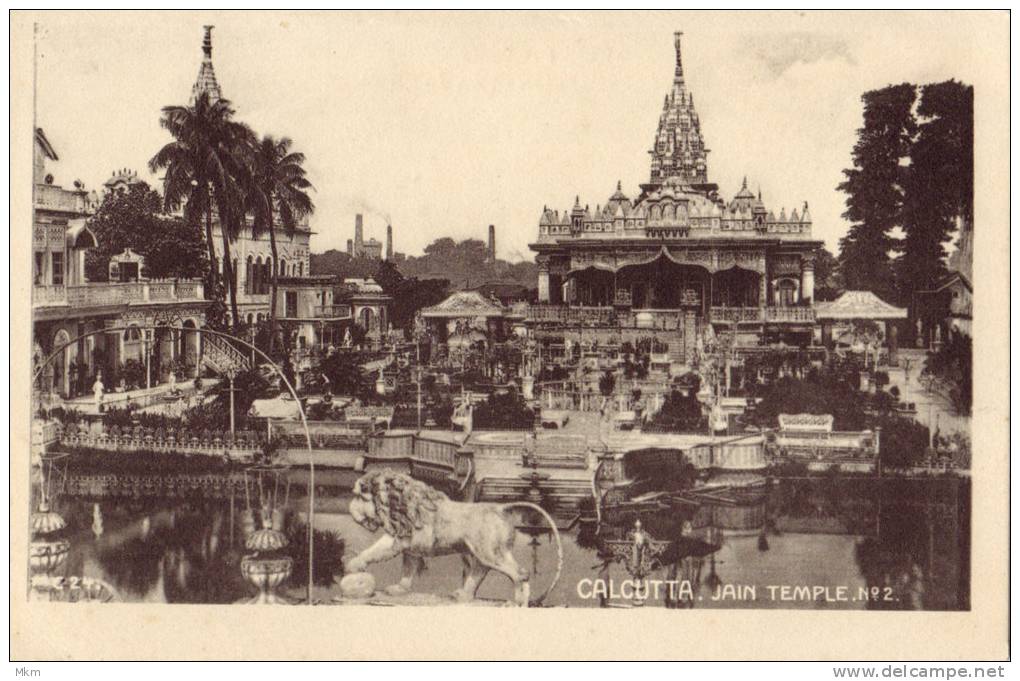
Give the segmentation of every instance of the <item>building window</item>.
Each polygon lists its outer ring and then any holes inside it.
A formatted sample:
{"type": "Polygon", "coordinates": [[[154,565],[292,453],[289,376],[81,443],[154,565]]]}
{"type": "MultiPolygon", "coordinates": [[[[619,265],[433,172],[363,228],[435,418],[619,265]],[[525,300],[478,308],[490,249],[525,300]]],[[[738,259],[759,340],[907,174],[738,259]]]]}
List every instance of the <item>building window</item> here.
{"type": "Polygon", "coordinates": [[[297,318],[297,292],[293,291],[287,291],[285,294],[285,317],[290,318],[297,318]]]}
{"type": "Polygon", "coordinates": [[[52,285],[64,285],[64,253],[60,252],[53,252],[51,256],[52,285]]]}
{"type": "Polygon", "coordinates": [[[36,251],[34,254],[34,264],[33,279],[34,285],[40,285],[43,283],[43,279],[45,266],[45,252],[41,251],[36,251]]]}
{"type": "Polygon", "coordinates": [[[794,306],[796,303],[796,286],[792,281],[783,279],[778,283],[777,294],[777,302],[779,306],[784,307],[794,306]]]}

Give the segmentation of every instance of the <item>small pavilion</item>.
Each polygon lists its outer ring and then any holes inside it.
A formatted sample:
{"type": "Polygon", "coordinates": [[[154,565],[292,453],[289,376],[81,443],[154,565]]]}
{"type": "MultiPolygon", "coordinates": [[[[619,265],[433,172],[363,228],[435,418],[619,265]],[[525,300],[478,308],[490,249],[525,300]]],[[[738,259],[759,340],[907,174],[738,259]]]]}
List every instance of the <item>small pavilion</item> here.
{"type": "Polygon", "coordinates": [[[506,322],[509,311],[497,301],[487,298],[477,291],[457,291],[436,305],[422,309],[421,314],[429,333],[440,343],[453,347],[468,347],[479,342],[487,344],[504,341],[506,334],[506,322]]]}
{"type": "Polygon", "coordinates": [[[882,335],[891,351],[895,351],[897,344],[897,326],[893,322],[907,319],[907,310],[887,303],[870,291],[861,290],[845,291],[836,300],[829,302],[814,302],[816,317],[821,328],[822,343],[827,347],[834,347],[833,330],[835,326],[841,334],[849,329],[855,321],[872,321],[877,323],[882,331],[882,335]]]}

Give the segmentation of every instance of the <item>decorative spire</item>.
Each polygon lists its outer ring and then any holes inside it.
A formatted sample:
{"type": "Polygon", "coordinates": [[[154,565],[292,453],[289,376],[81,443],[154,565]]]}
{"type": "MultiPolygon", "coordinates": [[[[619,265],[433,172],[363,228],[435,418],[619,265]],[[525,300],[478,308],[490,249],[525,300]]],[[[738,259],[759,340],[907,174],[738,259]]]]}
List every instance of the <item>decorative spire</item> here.
{"type": "Polygon", "coordinates": [[[617,187],[617,191],[622,191],[622,181],[618,180],[617,187]]]}
{"type": "Polygon", "coordinates": [[[215,75],[212,62],[212,25],[204,25],[204,37],[202,45],[203,58],[197,78],[192,90],[191,102],[193,106],[202,93],[207,93],[210,102],[215,102],[223,97],[215,75]]]}
{"type": "Polygon", "coordinates": [[[684,33],[681,31],[675,31],[674,36],[676,55],[675,78],[675,82],[679,83],[683,83],[683,72],[681,50],[681,37],[684,33]]]}
{"type": "Polygon", "coordinates": [[[701,132],[699,119],[693,105],[693,97],[686,89],[682,65],[681,42],[682,31],[674,33],[676,53],[675,77],[671,88],[666,96],[653,147],[650,152],[653,158],[651,166],[651,183],[660,184],[670,177],[678,177],[688,184],[700,184],[708,182],[706,157],[707,152],[701,132]]]}
{"type": "Polygon", "coordinates": [[[747,177],[746,174],[743,178],[742,186],[741,190],[746,190],[747,188],[747,177]]]}

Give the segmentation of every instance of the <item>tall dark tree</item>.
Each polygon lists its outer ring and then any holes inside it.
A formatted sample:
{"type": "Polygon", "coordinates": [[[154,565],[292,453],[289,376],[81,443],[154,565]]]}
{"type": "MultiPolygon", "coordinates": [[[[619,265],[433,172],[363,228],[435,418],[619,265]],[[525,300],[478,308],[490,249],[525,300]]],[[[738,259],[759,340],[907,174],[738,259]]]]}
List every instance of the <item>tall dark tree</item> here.
{"type": "Polygon", "coordinates": [[[914,85],[904,83],[865,93],[862,97],[864,105],[864,126],[858,130],[858,140],[853,150],[853,168],[844,170],[845,180],[837,188],[847,194],[845,217],[852,225],[840,242],[839,271],[847,288],[872,290],[882,297],[893,298],[895,291],[890,253],[899,246],[890,231],[901,225],[903,200],[907,169],[906,160],[909,156],[916,128],[912,111],[916,97],[914,85]]]}
{"type": "Polygon", "coordinates": [[[223,266],[234,324],[238,322],[235,279],[230,253],[230,241],[236,237],[238,201],[237,178],[241,169],[240,152],[248,143],[252,133],[247,127],[233,119],[234,112],[228,100],[212,98],[204,91],[191,106],[164,106],[160,123],[173,137],[173,141],[162,147],[150,161],[149,166],[153,172],[164,170],[164,203],[168,210],[185,206],[186,219],[194,221],[204,214],[206,241],[210,262],[209,278],[213,291],[219,289],[212,226],[214,203],[219,216],[224,249],[223,266]]]}
{"type": "Polygon", "coordinates": [[[844,289],[838,269],[839,261],[829,250],[823,247],[816,252],[815,269],[815,299],[819,301],[833,301],[844,289]]]}
{"type": "Polygon", "coordinates": [[[304,154],[291,151],[292,141],[285,137],[277,140],[267,134],[258,144],[254,151],[252,167],[255,190],[255,210],[253,226],[253,237],[268,232],[270,239],[272,258],[270,309],[270,334],[269,347],[271,353],[277,336],[277,322],[276,305],[280,268],[276,237],[277,219],[287,235],[293,234],[299,220],[314,211],[314,205],[308,194],[312,186],[305,176],[303,165],[305,159],[304,154]]]}
{"type": "Polygon", "coordinates": [[[903,253],[897,266],[898,284],[903,298],[907,300],[914,291],[931,289],[946,272],[945,249],[958,225],[968,231],[973,225],[973,88],[953,80],[924,86],[921,91],[917,112],[920,122],[911,150],[911,164],[905,188],[903,215],[903,253]]]}

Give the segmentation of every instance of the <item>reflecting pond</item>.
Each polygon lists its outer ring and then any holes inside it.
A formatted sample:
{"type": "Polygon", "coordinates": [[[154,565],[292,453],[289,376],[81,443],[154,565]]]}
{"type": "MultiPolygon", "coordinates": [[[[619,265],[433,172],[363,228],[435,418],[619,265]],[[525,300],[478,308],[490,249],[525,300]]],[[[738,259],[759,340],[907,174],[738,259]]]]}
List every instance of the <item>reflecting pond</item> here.
{"type": "MultiPolygon", "coordinates": [[[[646,607],[777,608],[969,609],[970,482],[961,479],[813,478],[774,480],[753,497],[621,516],[600,525],[565,511],[555,514],[561,526],[564,557],[560,579],[545,601],[546,605],[578,607],[629,607],[643,602],[646,607]],[[642,569],[636,570],[635,521],[640,521],[640,537],[648,551],[642,569]],[[694,536],[711,538],[710,542],[690,540],[694,536]]],[[[52,505],[66,518],[70,553],[54,574],[102,579],[115,589],[120,600],[132,602],[231,603],[251,597],[255,591],[240,575],[246,529],[243,496],[232,500],[99,498],[62,495],[52,505]]],[[[373,542],[376,536],[354,522],[346,512],[347,492],[333,485],[315,516],[315,527],[344,543],[328,542],[322,556],[326,572],[340,577],[339,554],[353,555],[373,542]]],[[[514,553],[519,563],[532,572],[532,593],[545,590],[556,569],[556,550],[549,530],[526,526],[518,531],[514,553]]],[[[415,582],[414,591],[448,595],[461,584],[462,566],[458,556],[432,558],[415,582]]],[[[478,591],[479,599],[511,600],[512,584],[502,576],[491,572],[478,591]]],[[[400,579],[400,559],[370,566],[380,589],[400,579]]],[[[285,524],[291,529],[302,527],[306,499],[289,498],[285,524]]],[[[305,596],[306,562],[280,590],[295,599],[305,596]]],[[[316,601],[331,602],[340,592],[328,573],[313,590],[316,601]]],[[[297,541],[296,559],[304,553],[303,528],[297,541]]]]}

